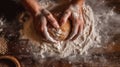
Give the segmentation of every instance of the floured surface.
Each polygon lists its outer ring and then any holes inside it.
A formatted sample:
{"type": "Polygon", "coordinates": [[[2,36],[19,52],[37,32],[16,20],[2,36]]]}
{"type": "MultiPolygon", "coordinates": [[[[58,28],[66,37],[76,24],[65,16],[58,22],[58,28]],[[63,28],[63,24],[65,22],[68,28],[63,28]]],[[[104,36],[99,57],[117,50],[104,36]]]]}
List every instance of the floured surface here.
{"type": "MultiPolygon", "coordinates": [[[[86,67],[92,67],[96,66],[97,67],[99,66],[104,67],[106,66],[111,67],[109,66],[115,67],[119,67],[120,63],[120,49],[120,18],[119,20],[120,15],[112,11],[113,8],[106,7],[106,1],[102,0],[87,0],[86,3],[86,4],[84,7],[84,12],[85,24],[83,32],[82,32],[78,38],[78,39],[73,42],[60,42],[57,44],[51,44],[43,42],[40,40],[39,35],[36,34],[32,25],[32,19],[28,22],[24,23],[23,29],[20,30],[21,35],[18,40],[20,41],[17,43],[12,43],[15,41],[11,41],[8,46],[9,48],[10,46],[9,51],[12,52],[11,54],[16,56],[21,59],[22,56],[23,58],[23,59],[27,57],[29,59],[23,60],[21,60],[24,65],[23,64],[23,67],[27,67],[25,65],[28,65],[28,67],[36,67],[31,63],[35,63],[37,67],[41,66],[42,67],[48,67],[51,65],[56,65],[60,63],[65,67],[64,65],[80,67],[88,66],[86,67]],[[28,43],[25,42],[28,41],[28,43]],[[15,49],[16,48],[18,49],[15,49]],[[33,65],[30,65],[31,64],[33,65]]],[[[14,28],[10,27],[14,32],[14,30],[17,26],[14,25],[15,23],[13,23],[13,27],[14,26],[14,28]]],[[[52,2],[48,1],[50,2],[52,6],[56,5],[56,2],[52,2]]],[[[48,0],[41,0],[41,2],[44,1],[48,2],[46,1],[48,0]]],[[[47,3],[42,3],[43,5],[47,3]]],[[[46,5],[45,7],[47,8],[48,6],[46,5]]],[[[9,30],[9,29],[7,30],[8,32],[9,30]]],[[[14,40],[17,41],[17,40],[18,39],[14,40]]],[[[9,27],[9,24],[8,25],[9,27]]]]}
{"type": "Polygon", "coordinates": [[[31,53],[34,53],[34,51],[37,53],[33,54],[37,60],[39,55],[40,57],[41,55],[41,58],[49,57],[53,57],[64,58],[70,56],[76,55],[77,54],[79,55],[85,53],[85,51],[89,48],[87,47],[91,45],[93,44],[93,40],[95,39],[96,32],[95,34],[93,29],[94,25],[94,19],[92,11],[90,7],[88,6],[84,6],[84,9],[83,7],[85,22],[84,31],[82,32],[81,33],[77,40],[76,40],[73,42],[58,42],[57,44],[47,43],[40,40],[40,36],[36,34],[36,33],[32,25],[33,25],[32,19],[25,23],[24,28],[24,30],[22,32],[23,35],[20,37],[23,38],[30,39],[30,43],[32,43],[31,47],[33,52],[31,53]],[[94,37],[93,35],[94,32],[94,37]],[[88,46],[86,46],[87,44],[88,46]]]}

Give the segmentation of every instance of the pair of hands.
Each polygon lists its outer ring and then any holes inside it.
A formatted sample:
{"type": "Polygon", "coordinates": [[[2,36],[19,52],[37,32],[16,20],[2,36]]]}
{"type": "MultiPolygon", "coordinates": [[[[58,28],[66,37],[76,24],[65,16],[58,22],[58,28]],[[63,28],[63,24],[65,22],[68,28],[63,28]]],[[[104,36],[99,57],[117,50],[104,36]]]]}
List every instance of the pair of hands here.
{"type": "Polygon", "coordinates": [[[60,22],[60,26],[57,21],[52,14],[52,13],[45,9],[40,9],[40,11],[34,15],[33,14],[35,27],[38,33],[39,31],[40,35],[41,33],[43,37],[48,41],[55,43],[58,42],[53,38],[51,37],[47,30],[47,24],[48,22],[46,21],[49,21],[51,25],[55,28],[58,28],[65,23],[68,19],[72,21],[72,29],[69,37],[68,40],[74,40],[78,37],[80,33],[83,29],[84,21],[83,22],[82,10],[82,6],[81,6],[78,4],[71,4],[67,6],[69,7],[64,11],[64,13],[61,18],[60,22]]]}

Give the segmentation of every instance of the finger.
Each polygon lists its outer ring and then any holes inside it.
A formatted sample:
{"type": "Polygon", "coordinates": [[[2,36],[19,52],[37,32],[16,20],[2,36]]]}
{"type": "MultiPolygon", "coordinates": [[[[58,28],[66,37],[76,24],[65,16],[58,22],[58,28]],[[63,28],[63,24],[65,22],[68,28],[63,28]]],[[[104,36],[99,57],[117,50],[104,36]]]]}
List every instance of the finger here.
{"type": "Polygon", "coordinates": [[[58,23],[51,13],[47,10],[44,9],[43,12],[44,14],[48,20],[53,26],[53,27],[58,28],[59,28],[59,24],[58,23]]]}
{"type": "Polygon", "coordinates": [[[71,39],[72,41],[76,39],[77,39],[78,35],[79,36],[81,32],[80,26],[79,25],[78,33],[71,39]]]}
{"type": "Polygon", "coordinates": [[[66,24],[66,22],[70,16],[71,14],[71,12],[67,10],[62,17],[60,21],[60,25],[63,25],[65,22],[66,24]]]}
{"type": "Polygon", "coordinates": [[[79,28],[79,24],[77,19],[72,19],[72,25],[73,27],[70,35],[69,40],[72,40],[74,37],[78,32],[79,28]]]}
{"type": "Polygon", "coordinates": [[[44,36],[47,41],[56,43],[57,41],[52,38],[49,34],[47,30],[47,21],[45,17],[41,17],[41,32],[43,36],[43,38],[44,36]]]}
{"type": "Polygon", "coordinates": [[[47,27],[45,27],[45,30],[43,32],[45,36],[45,37],[47,40],[47,41],[55,43],[57,43],[57,41],[52,38],[49,34],[47,30],[47,27]]]}
{"type": "Polygon", "coordinates": [[[76,39],[82,32],[83,30],[84,24],[82,19],[80,20],[79,18],[78,20],[79,25],[80,23],[79,27],[78,32],[72,39],[72,41],[76,39]]]}

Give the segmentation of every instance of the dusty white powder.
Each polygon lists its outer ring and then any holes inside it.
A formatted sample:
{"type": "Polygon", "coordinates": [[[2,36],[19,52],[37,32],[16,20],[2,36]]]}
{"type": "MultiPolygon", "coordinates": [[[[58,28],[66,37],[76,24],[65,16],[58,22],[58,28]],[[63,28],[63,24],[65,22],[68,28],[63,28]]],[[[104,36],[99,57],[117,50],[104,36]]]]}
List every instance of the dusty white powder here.
{"type": "MultiPolygon", "coordinates": [[[[22,34],[21,38],[25,39],[29,39],[30,41],[29,43],[33,44],[31,46],[30,44],[31,52],[32,53],[34,58],[38,60],[40,58],[53,57],[64,58],[72,56],[79,55],[87,54],[87,50],[91,47],[94,46],[94,43],[99,41],[98,37],[99,38],[98,36],[97,38],[97,35],[94,30],[94,18],[92,8],[91,10],[90,6],[86,5],[83,6],[83,11],[85,23],[83,32],[81,32],[79,37],[74,41],[59,42],[56,44],[47,43],[42,41],[41,40],[39,36],[40,35],[37,35],[33,27],[32,20],[34,19],[31,19],[24,24],[24,28],[21,32],[21,36],[22,34]]],[[[50,2],[48,1],[46,6],[44,7],[48,8],[46,7],[50,8],[47,6],[51,6],[51,3],[53,4],[54,2],[50,2]]],[[[46,3],[39,2],[43,5],[46,3]]],[[[55,4],[56,6],[56,3],[55,4]]]]}
{"type": "MultiPolygon", "coordinates": [[[[93,0],[90,4],[90,6],[86,4],[86,5],[83,6],[83,10],[84,18],[85,22],[84,29],[76,40],[72,42],[73,41],[69,41],[63,42],[65,41],[59,42],[56,44],[47,43],[42,41],[38,34],[37,35],[33,27],[32,20],[34,19],[31,19],[24,24],[24,28],[21,32],[21,38],[23,39],[27,39],[31,40],[28,42],[31,44],[29,48],[31,48],[31,51],[30,51],[33,56],[34,59],[42,64],[42,63],[46,57],[53,57],[53,59],[57,59],[62,58],[67,59],[71,62],[75,62],[84,61],[82,60],[83,58],[85,62],[90,62],[89,59],[89,55],[93,53],[101,53],[105,52],[105,51],[101,49],[106,49],[108,48],[104,46],[108,46],[105,44],[109,42],[115,42],[111,39],[117,35],[119,35],[120,31],[119,32],[120,26],[120,22],[119,24],[120,19],[119,18],[120,16],[117,14],[112,11],[114,10],[109,10],[107,6],[106,8],[103,2],[101,3],[103,4],[99,3],[102,5],[95,6],[93,5],[96,5],[95,0],[93,0]]],[[[48,1],[46,0],[47,4],[45,8],[51,9],[55,6],[58,5],[58,2],[51,2],[50,0],[48,1]],[[52,4],[53,7],[49,7],[49,4],[52,4]]],[[[45,5],[44,1],[42,2],[39,3],[41,4],[45,5]]],[[[86,2],[89,3],[89,2],[90,1],[86,2]]]]}
{"type": "MultiPolygon", "coordinates": [[[[30,52],[33,58],[37,63],[36,62],[37,67],[41,66],[42,67],[41,65],[46,66],[46,63],[44,62],[47,62],[47,64],[52,64],[50,63],[56,60],[62,60],[60,59],[69,60],[69,63],[73,63],[71,64],[78,63],[91,63],[94,65],[95,63],[99,63],[98,64],[102,63],[105,64],[110,62],[109,59],[105,58],[106,57],[102,55],[103,53],[110,52],[109,50],[110,50],[109,46],[111,46],[111,50],[113,48],[110,44],[116,45],[116,44],[120,42],[119,40],[120,32],[120,22],[119,24],[120,18],[119,20],[120,15],[113,12],[112,7],[111,9],[106,6],[104,0],[87,0],[85,3],[84,7],[83,5],[83,11],[85,23],[83,32],[81,32],[80,36],[74,41],[68,41],[64,42],[64,41],[59,42],[56,44],[49,43],[43,42],[38,34],[36,34],[36,33],[33,26],[33,21],[32,17],[28,18],[29,19],[28,21],[24,23],[24,28],[20,31],[21,35],[20,39],[29,39],[28,45],[27,43],[26,46],[30,46],[25,49],[29,49],[28,51],[30,52]],[[97,56],[96,54],[100,54],[102,56],[97,56]],[[96,58],[99,61],[97,62],[96,62],[96,58]],[[108,51],[105,51],[106,50],[108,51]]],[[[40,4],[43,8],[44,7],[49,10],[53,9],[56,6],[65,2],[67,3],[66,0],[40,0],[40,4]]],[[[81,66],[76,66],[75,64],[75,67],[79,67],[81,66]]]]}
{"type": "MultiPolygon", "coordinates": [[[[36,33],[33,27],[33,21],[32,17],[28,18],[29,19],[28,21],[24,23],[24,28],[20,31],[21,35],[20,39],[29,39],[29,43],[23,46],[28,46],[24,48],[19,47],[22,49],[26,49],[27,52],[30,52],[33,58],[30,58],[40,63],[37,64],[36,62],[36,67],[44,67],[44,64],[46,67],[46,63],[44,63],[47,59],[47,64],[50,64],[57,59],[58,60],[62,58],[65,60],[69,60],[69,63],[75,64],[75,66],[73,64],[73,67],[79,67],[81,66],[77,66],[76,63],[76,62],[81,63],[89,63],[95,65],[95,63],[99,64],[99,65],[103,64],[104,65],[108,64],[109,66],[115,63],[110,64],[112,63],[110,62],[115,62],[118,60],[116,56],[115,58],[115,53],[111,56],[107,55],[106,52],[116,51],[115,49],[114,51],[114,46],[119,46],[120,40],[120,18],[119,20],[120,15],[113,12],[112,8],[110,9],[104,5],[104,0],[87,0],[87,4],[85,6],[84,4],[83,10],[84,14],[85,24],[83,32],[81,32],[80,36],[74,41],[59,42],[56,44],[52,44],[41,41],[41,39],[39,35],[37,34],[36,33]],[[103,53],[105,53],[105,54],[104,56],[103,53]],[[109,57],[111,57],[110,60],[109,57]],[[114,58],[116,59],[114,61],[114,58]],[[113,59],[113,61],[111,61],[112,59],[113,59]],[[97,63],[96,61],[97,58],[97,63]],[[107,56],[107,58],[105,57],[107,56]]],[[[47,9],[51,9],[55,7],[54,6],[58,5],[58,3],[62,3],[63,0],[51,0],[53,1],[47,0],[40,0],[40,5],[41,5],[47,9]]],[[[5,54],[7,51],[7,47],[5,39],[1,37],[0,40],[0,54],[5,54]]],[[[0,19],[0,33],[4,30],[1,28],[4,24],[2,19],[0,19]]],[[[24,51],[20,51],[23,52],[24,54],[24,51]]],[[[117,53],[118,55],[120,54],[118,53],[117,53]]],[[[20,46],[19,44],[18,46],[20,46]]]]}

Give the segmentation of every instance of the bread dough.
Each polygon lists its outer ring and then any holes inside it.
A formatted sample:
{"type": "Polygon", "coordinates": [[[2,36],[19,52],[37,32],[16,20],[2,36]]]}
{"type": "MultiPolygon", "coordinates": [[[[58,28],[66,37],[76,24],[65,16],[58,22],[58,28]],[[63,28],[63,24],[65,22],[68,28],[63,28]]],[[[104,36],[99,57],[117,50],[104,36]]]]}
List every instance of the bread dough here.
{"type": "MultiPolygon", "coordinates": [[[[56,29],[49,25],[48,27],[48,31],[53,38],[59,41],[63,41],[68,37],[71,30],[71,25],[70,20],[67,20],[67,21],[64,25],[60,26],[60,29],[56,29]]],[[[64,14],[63,10],[65,9],[65,5],[61,5],[59,6],[58,6],[51,10],[51,12],[58,22],[60,25],[60,19],[62,15],[63,12],[64,14]]]]}

